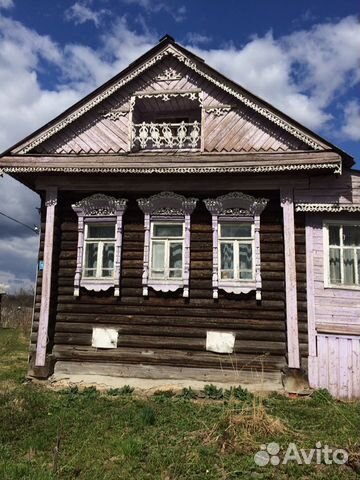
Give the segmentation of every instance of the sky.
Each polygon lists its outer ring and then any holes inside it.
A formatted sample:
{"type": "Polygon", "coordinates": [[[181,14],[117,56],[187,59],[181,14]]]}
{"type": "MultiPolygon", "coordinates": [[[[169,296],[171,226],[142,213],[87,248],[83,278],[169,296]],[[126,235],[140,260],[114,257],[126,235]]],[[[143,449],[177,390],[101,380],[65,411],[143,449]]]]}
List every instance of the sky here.
{"type": "MultiPolygon", "coordinates": [[[[117,73],[150,48],[166,33],[204,59],[210,65],[354,156],[360,169],[360,43],[359,6],[355,0],[271,0],[206,0],[77,0],[0,0],[0,151],[4,150],[47,122],[117,73]]],[[[10,291],[32,287],[35,278],[38,238],[31,230],[0,216],[0,283],[8,286],[10,291]]],[[[5,174],[0,180],[0,211],[30,225],[39,225],[38,196],[5,174]]]]}

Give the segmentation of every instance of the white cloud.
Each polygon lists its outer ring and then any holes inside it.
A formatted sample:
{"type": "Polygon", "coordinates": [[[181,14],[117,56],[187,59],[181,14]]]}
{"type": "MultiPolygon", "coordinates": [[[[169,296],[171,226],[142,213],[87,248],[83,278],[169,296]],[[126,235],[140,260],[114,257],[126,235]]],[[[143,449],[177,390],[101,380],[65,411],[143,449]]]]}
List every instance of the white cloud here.
{"type": "Polygon", "coordinates": [[[0,0],[0,9],[9,9],[14,7],[14,1],[12,0],[0,0]]]}
{"type": "Polygon", "coordinates": [[[201,34],[197,32],[188,32],[185,37],[186,41],[190,44],[192,45],[196,45],[207,44],[211,42],[211,37],[201,34]]]}
{"type": "Polygon", "coordinates": [[[341,130],[343,135],[347,138],[354,141],[360,141],[360,103],[356,100],[351,100],[345,105],[344,112],[344,124],[341,130]]]}
{"type": "Polygon", "coordinates": [[[65,19],[69,21],[74,21],[75,25],[82,24],[88,22],[93,22],[96,27],[99,27],[104,17],[110,13],[107,9],[101,9],[97,11],[91,9],[87,4],[87,2],[75,2],[70,8],[65,11],[65,19]]]}

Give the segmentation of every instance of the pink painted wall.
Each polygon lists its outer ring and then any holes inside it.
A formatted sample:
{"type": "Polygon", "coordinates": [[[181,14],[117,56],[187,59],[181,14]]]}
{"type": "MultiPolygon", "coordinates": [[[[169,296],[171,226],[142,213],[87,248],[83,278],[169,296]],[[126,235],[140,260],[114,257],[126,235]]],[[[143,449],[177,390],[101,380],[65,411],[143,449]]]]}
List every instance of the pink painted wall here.
{"type": "Polygon", "coordinates": [[[340,221],[351,217],[338,214],[321,214],[315,215],[307,214],[307,247],[308,320],[309,342],[309,381],[311,386],[315,388],[326,388],[337,398],[360,398],[360,290],[354,290],[338,288],[326,288],[324,280],[324,250],[323,221],[335,218],[340,221]],[[358,331],[358,335],[353,334],[358,331]]]}

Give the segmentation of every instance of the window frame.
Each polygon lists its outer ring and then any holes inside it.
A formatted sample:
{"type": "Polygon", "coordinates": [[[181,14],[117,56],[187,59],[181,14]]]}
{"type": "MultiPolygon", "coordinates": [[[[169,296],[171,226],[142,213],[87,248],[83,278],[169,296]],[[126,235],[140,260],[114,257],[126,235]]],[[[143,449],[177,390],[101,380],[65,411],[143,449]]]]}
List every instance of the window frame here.
{"type": "Polygon", "coordinates": [[[195,207],[198,200],[197,198],[188,198],[173,192],[161,192],[146,198],[141,198],[137,200],[138,204],[144,215],[144,247],[142,283],[143,287],[143,296],[149,296],[149,287],[155,291],[168,292],[174,292],[179,289],[183,289],[183,297],[189,297],[190,261],[190,230],[191,222],[190,217],[195,207]],[[165,279],[161,278],[157,279],[151,277],[152,248],[151,247],[152,241],[153,225],[161,224],[183,224],[183,271],[182,278],[177,277],[165,279]]]}
{"type": "MultiPolygon", "coordinates": [[[[357,260],[355,263],[355,276],[358,280],[358,283],[353,284],[335,283],[331,283],[330,272],[330,251],[329,230],[329,226],[356,226],[360,227],[360,221],[350,220],[342,220],[333,219],[331,220],[323,220],[323,237],[324,253],[323,257],[324,267],[324,288],[329,289],[338,289],[360,291],[360,274],[357,260]]],[[[341,276],[343,280],[343,248],[344,250],[343,240],[340,236],[340,241],[341,245],[337,247],[340,251],[341,263],[340,261],[341,276]]],[[[359,247],[345,247],[345,249],[354,249],[352,250],[360,251],[360,244],[359,247]]],[[[356,254],[360,260],[360,253],[356,254]]]]}
{"type": "MultiPolygon", "coordinates": [[[[185,220],[172,221],[164,220],[159,220],[155,219],[151,221],[150,228],[150,240],[149,263],[149,278],[152,282],[155,280],[178,283],[179,280],[183,280],[184,276],[184,272],[185,236],[185,220]],[[170,277],[169,255],[170,251],[170,243],[182,243],[182,258],[181,277],[170,277]],[[165,277],[156,277],[152,276],[153,270],[152,266],[153,252],[153,244],[157,242],[165,242],[164,269],[165,277]],[[154,236],[154,227],[157,225],[181,225],[182,229],[182,233],[181,237],[158,237],[154,236]]],[[[174,268],[171,270],[181,270],[178,268],[174,268]]]]}
{"type": "Polygon", "coordinates": [[[218,224],[218,246],[219,258],[218,267],[219,283],[228,283],[233,282],[245,284],[256,282],[255,259],[255,225],[253,219],[238,221],[226,218],[227,219],[219,219],[218,224]],[[221,243],[232,243],[235,247],[233,251],[234,278],[230,279],[222,279],[222,273],[221,262],[222,258],[221,251],[221,243]],[[239,245],[242,244],[251,244],[252,260],[251,278],[245,279],[240,278],[239,245]],[[223,237],[221,234],[221,227],[226,224],[231,225],[249,224],[251,229],[251,237],[223,237]]]}
{"type": "MultiPolygon", "coordinates": [[[[83,199],[72,205],[72,208],[78,217],[78,230],[77,261],[74,279],[74,297],[80,296],[80,287],[97,292],[114,288],[114,296],[120,296],[120,282],[123,226],[123,215],[125,211],[127,203],[127,199],[122,198],[118,199],[114,197],[102,194],[94,194],[83,199]],[[114,253],[114,272],[112,277],[89,277],[84,275],[85,267],[85,263],[87,229],[89,225],[104,225],[112,223],[115,228],[114,253]]],[[[103,261],[101,257],[101,266],[103,261]]]]}
{"type": "Polygon", "coordinates": [[[218,299],[218,290],[220,289],[228,293],[239,294],[247,294],[252,291],[256,291],[256,300],[260,301],[262,284],[261,273],[260,244],[260,216],[269,201],[264,198],[256,198],[242,192],[231,192],[213,199],[209,198],[204,200],[206,207],[212,216],[213,244],[213,273],[212,277],[213,293],[213,299],[218,299]],[[252,224],[253,250],[252,266],[254,271],[252,279],[221,279],[220,226],[225,223],[239,224],[240,222],[252,224]]]}
{"type": "Polygon", "coordinates": [[[87,280],[103,280],[110,279],[114,278],[115,274],[115,254],[117,234],[116,227],[116,221],[96,222],[90,220],[85,222],[84,223],[84,237],[83,260],[83,278],[87,280]],[[109,243],[113,244],[114,248],[114,265],[112,269],[112,276],[106,276],[98,275],[99,270],[101,273],[104,269],[103,264],[103,249],[105,243],[109,243]],[[96,272],[95,276],[91,276],[85,275],[85,271],[91,269],[86,267],[86,251],[87,245],[92,243],[97,243],[97,263],[96,272]],[[113,224],[114,228],[114,238],[88,238],[88,234],[89,226],[93,227],[93,226],[97,227],[108,226],[113,224]],[[101,261],[98,260],[100,257],[101,261]]]}

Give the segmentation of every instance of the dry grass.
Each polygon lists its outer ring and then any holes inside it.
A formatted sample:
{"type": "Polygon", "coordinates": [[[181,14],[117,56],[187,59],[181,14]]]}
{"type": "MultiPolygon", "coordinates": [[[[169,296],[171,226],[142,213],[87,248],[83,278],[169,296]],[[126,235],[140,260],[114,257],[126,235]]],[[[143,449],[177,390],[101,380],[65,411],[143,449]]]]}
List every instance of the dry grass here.
{"type": "Polygon", "coordinates": [[[200,434],[203,438],[204,444],[215,444],[220,448],[223,453],[230,451],[252,452],[257,449],[259,437],[271,438],[288,433],[295,435],[295,432],[288,426],[286,422],[278,417],[270,415],[266,410],[263,400],[260,396],[254,396],[251,404],[242,404],[231,402],[225,407],[223,414],[218,421],[211,428],[200,434]]]}
{"type": "Polygon", "coordinates": [[[5,295],[2,300],[1,307],[1,321],[0,328],[10,328],[20,330],[25,335],[29,335],[32,319],[33,301],[33,297],[31,293],[23,293],[15,295],[5,295]]]}

